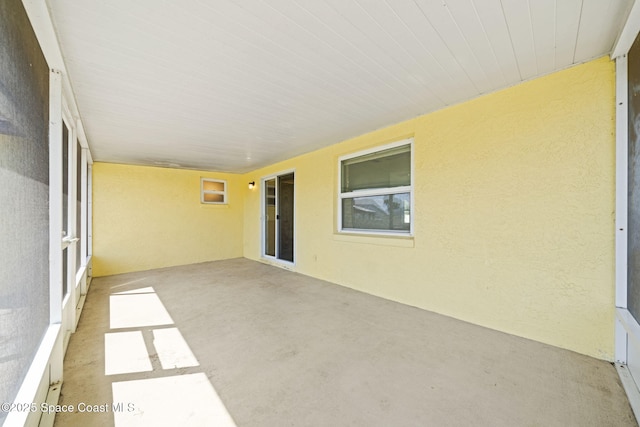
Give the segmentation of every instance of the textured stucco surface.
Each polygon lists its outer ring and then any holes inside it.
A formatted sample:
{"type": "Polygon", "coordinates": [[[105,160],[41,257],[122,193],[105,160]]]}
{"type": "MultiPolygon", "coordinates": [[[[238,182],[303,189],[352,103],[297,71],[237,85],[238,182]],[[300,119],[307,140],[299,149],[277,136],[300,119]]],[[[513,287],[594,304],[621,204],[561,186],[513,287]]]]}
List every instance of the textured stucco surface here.
{"type": "Polygon", "coordinates": [[[242,256],[243,185],[238,175],[198,171],[124,165],[105,163],[94,163],[93,171],[93,275],[99,276],[207,261],[232,258],[242,256]],[[228,205],[208,205],[200,203],[200,177],[227,180],[228,205]]]}
{"type": "MultiPolygon", "coordinates": [[[[296,271],[404,303],[607,360],[613,359],[614,303],[614,65],[606,57],[387,128],[244,175],[245,182],[294,167],[296,171],[296,271]],[[338,156],[408,137],[415,137],[415,231],[413,240],[337,235],[336,230],[338,156]]],[[[260,259],[260,191],[245,191],[244,257],[260,259]]]]}
{"type": "Polygon", "coordinates": [[[605,57],[443,110],[417,118],[240,176],[201,172],[96,163],[94,167],[94,274],[104,275],[242,256],[260,260],[261,231],[260,188],[248,189],[246,183],[280,171],[295,169],[296,271],[382,297],[607,360],[613,359],[614,327],[614,64],[605,57]],[[338,156],[413,136],[415,141],[415,232],[412,239],[348,236],[336,233],[338,156]],[[202,206],[199,202],[199,176],[229,180],[229,206],[223,207],[202,206]]]}

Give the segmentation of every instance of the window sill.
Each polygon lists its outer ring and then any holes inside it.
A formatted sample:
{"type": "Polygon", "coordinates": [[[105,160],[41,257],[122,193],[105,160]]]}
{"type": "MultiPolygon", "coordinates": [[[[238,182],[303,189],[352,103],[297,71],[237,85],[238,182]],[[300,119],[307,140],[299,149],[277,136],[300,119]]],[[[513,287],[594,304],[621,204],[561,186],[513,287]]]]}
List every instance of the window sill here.
{"type": "Polygon", "coordinates": [[[222,204],[222,203],[217,204],[213,203],[200,203],[200,207],[202,208],[206,208],[210,209],[212,208],[216,209],[223,208],[228,208],[230,204],[226,203],[222,204]]]}
{"type": "Polygon", "coordinates": [[[351,243],[356,243],[372,245],[385,246],[406,247],[411,248],[415,247],[414,237],[409,235],[372,234],[363,233],[337,232],[333,234],[333,240],[351,243]]]}

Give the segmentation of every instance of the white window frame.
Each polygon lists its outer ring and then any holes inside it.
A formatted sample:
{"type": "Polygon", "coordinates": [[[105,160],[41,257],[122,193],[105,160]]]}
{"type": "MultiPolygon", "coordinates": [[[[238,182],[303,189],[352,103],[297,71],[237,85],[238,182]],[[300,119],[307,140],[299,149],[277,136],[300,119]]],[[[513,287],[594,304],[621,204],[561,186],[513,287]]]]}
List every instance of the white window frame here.
{"type": "Polygon", "coordinates": [[[210,178],[206,178],[202,177],[201,180],[201,192],[200,190],[201,198],[201,203],[204,204],[224,205],[228,204],[227,193],[227,181],[223,180],[210,178]],[[216,190],[204,190],[204,182],[214,182],[223,184],[224,190],[220,191],[216,190]],[[222,195],[224,200],[221,202],[217,202],[205,201],[205,194],[209,194],[222,195]]]}
{"type": "Polygon", "coordinates": [[[349,234],[378,235],[401,237],[412,237],[414,228],[414,139],[411,137],[402,140],[353,153],[346,155],[340,156],[338,160],[337,219],[337,225],[338,233],[349,234]],[[396,187],[359,190],[343,193],[342,190],[342,165],[343,161],[354,158],[402,146],[410,145],[410,172],[411,176],[410,185],[396,187]],[[390,195],[391,194],[400,194],[403,193],[410,193],[410,214],[409,231],[393,230],[382,230],[343,228],[342,219],[343,199],[358,197],[390,195]]]}

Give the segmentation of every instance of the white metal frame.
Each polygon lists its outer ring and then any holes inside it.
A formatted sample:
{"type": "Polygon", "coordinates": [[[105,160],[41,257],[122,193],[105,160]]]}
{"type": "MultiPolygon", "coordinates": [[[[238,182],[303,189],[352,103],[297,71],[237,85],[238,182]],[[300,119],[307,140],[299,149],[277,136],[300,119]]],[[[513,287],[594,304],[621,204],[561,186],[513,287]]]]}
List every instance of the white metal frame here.
{"type": "Polygon", "coordinates": [[[201,188],[200,195],[201,203],[206,204],[217,204],[219,205],[228,204],[227,193],[228,186],[226,180],[217,179],[201,177],[201,182],[200,186],[201,188]],[[223,183],[224,191],[214,190],[204,190],[204,182],[210,182],[223,183]],[[217,202],[205,201],[205,194],[209,194],[222,195],[223,197],[223,202],[217,202]]]}
{"type": "Polygon", "coordinates": [[[616,225],[615,242],[616,256],[615,260],[616,314],[616,331],[615,358],[618,363],[627,364],[627,342],[625,325],[623,319],[633,318],[633,316],[626,316],[627,308],[627,249],[628,239],[627,235],[628,195],[628,80],[627,57],[624,55],[616,59],[616,214],[615,221],[616,225]]]}
{"type": "Polygon", "coordinates": [[[294,167],[293,169],[284,170],[277,173],[262,177],[260,182],[261,212],[260,220],[261,222],[261,258],[281,266],[288,267],[294,267],[297,262],[297,250],[298,246],[296,242],[297,230],[296,208],[297,194],[297,186],[295,182],[296,171],[294,167]],[[278,192],[277,178],[288,174],[294,174],[294,193],[293,212],[294,222],[293,226],[294,232],[293,240],[294,250],[292,262],[278,258],[279,236],[278,230],[279,224],[276,220],[275,241],[275,256],[266,254],[266,226],[265,222],[267,214],[266,210],[265,193],[265,183],[270,180],[275,179],[276,181],[275,189],[276,207],[276,215],[279,215],[278,192]]]}
{"type": "Polygon", "coordinates": [[[92,253],[93,255],[92,246],[92,234],[93,230],[92,223],[93,212],[92,191],[92,172],[93,162],[90,155],[90,151],[86,150],[89,155],[87,170],[87,193],[86,204],[87,212],[86,216],[88,224],[87,225],[87,274],[89,277],[93,277],[92,268],[92,253]]]}
{"type": "MultiPolygon", "coordinates": [[[[81,227],[87,237],[83,241],[81,251],[81,262],[83,266],[79,272],[76,265],[77,237],[77,221],[76,223],[78,141],[83,141],[82,145],[87,146],[83,134],[79,134],[78,119],[74,120],[70,109],[63,93],[64,82],[59,71],[50,71],[49,139],[49,266],[50,324],[39,347],[15,400],[16,403],[32,402],[37,405],[44,402],[52,404],[57,403],[63,378],[63,361],[71,332],[75,331],[86,292],[88,279],[86,265],[91,260],[86,254],[90,248],[89,232],[91,223],[89,213],[88,203],[90,192],[90,175],[87,173],[91,157],[87,148],[82,147],[81,160],[87,168],[83,167],[81,206],[81,227]],[[68,152],[68,196],[67,204],[68,223],[66,233],[63,237],[63,144],[67,144],[68,152]],[[63,266],[63,250],[67,250],[67,278],[62,278],[63,266]],[[64,122],[69,130],[67,140],[62,140],[62,130],[64,122]],[[63,280],[67,281],[67,295],[63,297],[63,280]]],[[[53,425],[53,414],[40,414],[36,412],[19,413],[9,413],[4,425],[53,425]]]]}
{"type": "MultiPolygon", "coordinates": [[[[23,4],[51,72],[49,90],[49,279],[49,325],[15,398],[14,403],[29,403],[39,408],[41,403],[57,404],[63,375],[63,363],[65,348],[65,330],[74,332],[91,276],[92,238],[91,155],[69,80],[45,2],[38,0],[23,0],[23,4]],[[62,292],[62,247],[74,242],[62,242],[62,126],[63,114],[67,122],[71,138],[69,189],[69,202],[74,204],[69,210],[69,214],[74,216],[69,225],[75,230],[76,200],[77,140],[82,147],[83,173],[81,207],[82,216],[81,225],[83,240],[81,247],[81,268],[74,283],[72,273],[68,283],[70,292],[78,290],[81,295],[77,306],[67,303],[63,309],[62,292]]],[[[15,411],[8,413],[4,423],[4,427],[23,426],[53,426],[54,414],[42,414],[38,411],[15,411]]],[[[75,253],[68,256],[70,264],[68,271],[75,272],[75,253]]],[[[75,297],[66,301],[74,301],[75,297]]]]}
{"type": "Polygon", "coordinates": [[[615,43],[614,48],[610,56],[613,59],[617,59],[626,55],[629,51],[636,37],[640,31],[640,2],[634,0],[634,2],[623,27],[615,43]]]}
{"type": "MultiPolygon", "coordinates": [[[[88,250],[90,247],[88,243],[89,239],[88,235],[90,222],[88,214],[88,197],[90,194],[90,177],[88,174],[91,157],[84,134],[80,119],[76,117],[76,138],[73,144],[76,150],[80,148],[80,177],[77,176],[77,164],[73,166],[74,176],[74,191],[77,191],[76,179],[80,178],[80,230],[74,229],[75,236],[80,236],[80,245],[74,244],[75,250],[80,250],[80,265],[75,265],[74,299],[75,303],[75,318],[72,323],[72,333],[76,330],[87,293],[90,280],[88,273],[88,250]]],[[[76,214],[75,203],[78,201],[76,197],[73,201],[74,209],[74,217],[76,214]]],[[[79,160],[76,151],[74,157],[75,161],[79,160]]],[[[74,220],[74,227],[77,227],[77,221],[74,220]]],[[[78,259],[74,256],[74,262],[78,259]]]]}
{"type": "Polygon", "coordinates": [[[630,10],[625,23],[616,42],[610,57],[616,61],[616,202],[615,235],[615,359],[620,377],[636,417],[640,419],[640,390],[638,386],[640,381],[640,347],[640,325],[628,309],[627,293],[628,269],[627,261],[628,253],[628,132],[629,125],[628,108],[628,53],[640,31],[640,2],[635,1],[630,10]]]}
{"type": "Polygon", "coordinates": [[[628,145],[628,129],[629,125],[628,108],[628,60],[627,55],[640,29],[640,7],[637,1],[633,7],[614,49],[612,55],[616,62],[616,205],[615,228],[615,349],[614,357],[621,381],[629,399],[630,404],[637,418],[640,417],[640,390],[637,383],[640,379],[638,367],[640,351],[640,324],[629,311],[627,298],[628,286],[628,145]]]}
{"type": "MultiPolygon", "coordinates": [[[[50,384],[61,384],[63,371],[64,347],[62,336],[64,314],[62,303],[62,246],[60,238],[62,229],[62,114],[62,79],[59,71],[50,71],[49,104],[49,295],[50,301],[49,305],[50,319],[46,332],[14,401],[20,404],[45,402],[49,397],[50,384]]],[[[40,424],[40,413],[28,412],[9,412],[3,426],[34,426],[40,424]]]]}
{"type": "Polygon", "coordinates": [[[414,147],[414,138],[410,137],[402,140],[368,149],[346,155],[340,156],[338,159],[337,218],[337,233],[346,234],[381,235],[385,236],[410,237],[414,235],[414,183],[415,175],[414,166],[415,162],[414,147]],[[410,170],[411,178],[411,182],[409,186],[396,187],[383,189],[359,190],[342,194],[342,161],[402,146],[410,144],[411,162],[410,170]],[[344,229],[342,222],[342,200],[346,198],[362,197],[406,193],[410,193],[410,218],[409,231],[380,230],[360,229],[344,229]]]}
{"type": "MultiPolygon", "coordinates": [[[[62,251],[67,250],[67,277],[63,278],[66,282],[67,295],[63,296],[62,305],[63,322],[62,322],[64,351],[66,352],[71,333],[76,330],[77,322],[76,308],[79,297],[76,291],[77,286],[76,273],[76,254],[78,237],[76,231],[76,178],[77,170],[76,166],[77,158],[76,153],[77,147],[76,122],[73,118],[66,99],[63,93],[62,100],[62,122],[68,127],[68,140],[61,143],[67,145],[67,192],[67,230],[62,230],[65,234],[62,239],[62,251]]],[[[60,173],[63,174],[62,167],[62,158],[60,158],[60,173]]],[[[63,193],[58,195],[63,201],[63,193]]]]}

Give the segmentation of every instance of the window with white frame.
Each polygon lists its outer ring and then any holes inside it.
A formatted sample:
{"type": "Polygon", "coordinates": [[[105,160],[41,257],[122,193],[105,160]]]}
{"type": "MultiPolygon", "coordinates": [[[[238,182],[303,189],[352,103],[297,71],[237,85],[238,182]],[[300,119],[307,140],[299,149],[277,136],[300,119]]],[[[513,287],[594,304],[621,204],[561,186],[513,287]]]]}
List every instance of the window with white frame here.
{"type": "Polygon", "coordinates": [[[339,189],[338,212],[339,231],[390,234],[411,234],[413,217],[412,212],[412,196],[413,190],[412,165],[413,139],[407,139],[395,143],[341,157],[339,161],[339,189]]]}
{"type": "Polygon", "coordinates": [[[222,180],[213,179],[205,178],[201,178],[201,203],[206,204],[227,204],[227,193],[226,195],[227,186],[226,181],[222,180]]]}

